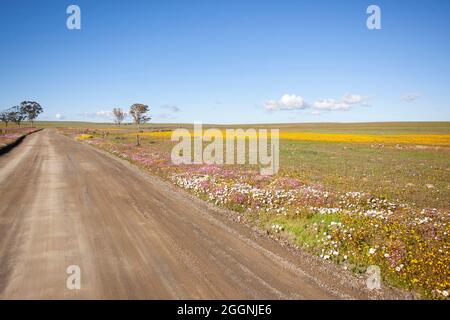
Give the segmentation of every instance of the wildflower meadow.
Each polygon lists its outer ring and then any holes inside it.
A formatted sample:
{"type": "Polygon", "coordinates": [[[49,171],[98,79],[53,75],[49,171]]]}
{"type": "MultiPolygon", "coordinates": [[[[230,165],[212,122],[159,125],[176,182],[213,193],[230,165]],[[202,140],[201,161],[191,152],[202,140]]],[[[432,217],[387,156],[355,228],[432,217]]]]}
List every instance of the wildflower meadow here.
{"type": "Polygon", "coordinates": [[[318,132],[300,133],[289,131],[281,132],[280,171],[273,176],[261,175],[257,167],[248,165],[174,165],[170,159],[170,151],[173,144],[170,140],[170,130],[148,128],[139,134],[128,129],[90,128],[59,129],[62,133],[129,161],[165,179],[210,203],[234,211],[239,218],[259,227],[273,238],[285,241],[356,273],[364,273],[369,265],[379,266],[384,283],[413,291],[424,298],[447,299],[450,288],[450,208],[449,204],[450,144],[448,129],[436,128],[434,134],[423,133],[405,135],[401,127],[385,127],[387,136],[364,132],[350,133],[340,128],[335,128],[343,134],[318,132]],[[140,135],[139,147],[136,142],[136,135],[140,135]]]}

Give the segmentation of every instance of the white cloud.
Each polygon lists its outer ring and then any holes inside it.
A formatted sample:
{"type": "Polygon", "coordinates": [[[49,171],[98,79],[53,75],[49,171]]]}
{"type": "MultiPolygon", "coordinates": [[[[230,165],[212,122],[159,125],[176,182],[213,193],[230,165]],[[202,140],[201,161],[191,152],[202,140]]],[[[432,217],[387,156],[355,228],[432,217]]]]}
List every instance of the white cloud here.
{"type": "Polygon", "coordinates": [[[313,108],[317,110],[328,111],[340,111],[338,110],[344,111],[349,110],[351,106],[347,103],[342,101],[337,101],[333,99],[324,99],[316,101],[313,105],[313,108]]]}
{"type": "Polygon", "coordinates": [[[94,114],[98,117],[109,117],[113,116],[113,115],[112,111],[109,111],[101,110],[99,111],[98,111],[94,114]]]}
{"type": "Polygon", "coordinates": [[[322,99],[314,102],[313,107],[314,109],[322,111],[348,111],[354,106],[358,105],[363,106],[367,106],[368,97],[361,96],[356,94],[346,93],[342,98],[338,100],[332,99],[322,99]]]}
{"type": "Polygon", "coordinates": [[[164,105],[160,107],[164,109],[165,109],[171,112],[179,112],[180,110],[180,108],[178,106],[174,105],[164,105]]]}
{"type": "Polygon", "coordinates": [[[303,98],[303,97],[292,94],[293,95],[285,94],[277,101],[273,100],[266,101],[264,104],[265,108],[272,111],[275,110],[294,110],[305,109],[309,107],[308,105],[303,98]]]}
{"type": "Polygon", "coordinates": [[[60,113],[56,113],[55,116],[56,119],[60,120],[65,119],[65,116],[64,115],[60,113]]]}
{"type": "Polygon", "coordinates": [[[359,104],[364,102],[368,99],[367,98],[360,95],[350,94],[352,93],[347,93],[343,96],[342,101],[342,102],[350,105],[355,104],[359,104]]]}
{"type": "Polygon", "coordinates": [[[265,109],[270,111],[281,110],[303,110],[312,107],[313,111],[310,113],[318,115],[326,111],[348,111],[354,106],[368,106],[369,97],[351,93],[347,93],[340,99],[321,99],[316,101],[311,105],[306,102],[303,97],[295,95],[284,94],[279,100],[270,100],[265,102],[264,105],[265,109]]]}
{"type": "Polygon", "coordinates": [[[407,102],[411,102],[416,100],[422,95],[419,93],[407,93],[409,94],[404,94],[401,98],[401,100],[407,102]]]}
{"type": "Polygon", "coordinates": [[[158,119],[176,119],[176,117],[175,117],[171,114],[165,113],[161,113],[163,114],[158,114],[153,118],[158,119]]]}
{"type": "Polygon", "coordinates": [[[88,118],[109,118],[113,117],[113,115],[112,111],[108,110],[103,110],[102,108],[102,110],[94,112],[84,112],[80,114],[82,116],[88,118]]]}

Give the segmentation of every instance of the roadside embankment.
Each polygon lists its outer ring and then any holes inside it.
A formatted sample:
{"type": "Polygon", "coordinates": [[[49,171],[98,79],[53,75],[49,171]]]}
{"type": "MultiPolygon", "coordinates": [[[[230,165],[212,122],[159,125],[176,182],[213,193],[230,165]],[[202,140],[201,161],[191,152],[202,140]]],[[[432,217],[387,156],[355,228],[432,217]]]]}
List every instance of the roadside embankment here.
{"type": "Polygon", "coordinates": [[[12,129],[6,128],[0,128],[0,155],[9,151],[16,146],[21,143],[24,138],[28,135],[38,131],[42,130],[42,128],[31,128],[16,128],[12,129]]]}

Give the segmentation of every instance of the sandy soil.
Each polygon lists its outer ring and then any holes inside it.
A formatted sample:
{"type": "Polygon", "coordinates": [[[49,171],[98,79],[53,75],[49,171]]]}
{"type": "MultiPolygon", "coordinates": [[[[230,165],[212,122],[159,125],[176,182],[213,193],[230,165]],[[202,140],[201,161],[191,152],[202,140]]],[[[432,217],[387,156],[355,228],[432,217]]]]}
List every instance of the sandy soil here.
{"type": "Polygon", "coordinates": [[[368,294],[347,278],[339,275],[331,265],[318,265],[315,261],[293,253],[271,240],[238,223],[231,221],[202,202],[193,198],[169,184],[138,170],[131,165],[61,135],[50,128],[27,137],[19,146],[0,157],[0,299],[7,299],[214,299],[315,299],[368,298],[368,294]],[[81,290],[70,290],[66,287],[67,269],[72,264],[81,268],[81,290]]]}

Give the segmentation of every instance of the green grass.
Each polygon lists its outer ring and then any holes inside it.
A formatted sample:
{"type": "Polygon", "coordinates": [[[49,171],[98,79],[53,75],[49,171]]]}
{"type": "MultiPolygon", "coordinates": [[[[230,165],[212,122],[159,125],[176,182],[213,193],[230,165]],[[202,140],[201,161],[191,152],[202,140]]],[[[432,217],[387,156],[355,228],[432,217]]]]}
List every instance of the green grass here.
{"type": "Polygon", "coordinates": [[[281,170],[289,171],[291,175],[310,182],[319,183],[338,191],[361,191],[422,207],[448,208],[450,196],[450,151],[445,149],[398,149],[394,147],[375,148],[368,144],[330,143],[318,142],[283,141],[280,150],[280,156],[281,170]],[[427,185],[434,186],[428,189],[427,185]]]}
{"type": "Polygon", "coordinates": [[[338,215],[331,214],[327,215],[321,215],[301,214],[293,217],[291,216],[280,216],[268,215],[259,220],[262,228],[268,229],[275,224],[282,225],[287,233],[293,233],[296,244],[300,246],[305,246],[312,249],[317,243],[317,232],[311,232],[310,225],[318,224],[319,233],[326,231],[325,229],[321,230],[319,222],[328,224],[332,221],[338,222],[340,220],[338,215]]]}
{"type": "MultiPolygon", "coordinates": [[[[284,131],[297,131],[306,132],[329,133],[366,134],[450,134],[450,122],[371,122],[367,123],[304,123],[256,124],[233,124],[229,125],[219,124],[203,124],[204,128],[212,127],[223,128],[278,128],[284,131]]],[[[134,129],[136,125],[127,123],[118,126],[112,123],[101,123],[74,121],[35,121],[35,125],[41,127],[46,127],[99,128],[134,129]]],[[[156,128],[165,128],[172,129],[180,127],[190,128],[193,124],[173,123],[175,124],[153,123],[148,123],[141,126],[143,129],[156,128]]],[[[9,127],[15,127],[15,124],[10,124],[9,127]]],[[[4,127],[4,123],[0,123],[0,127],[4,127]]],[[[24,121],[23,126],[29,125],[24,121]]]]}

